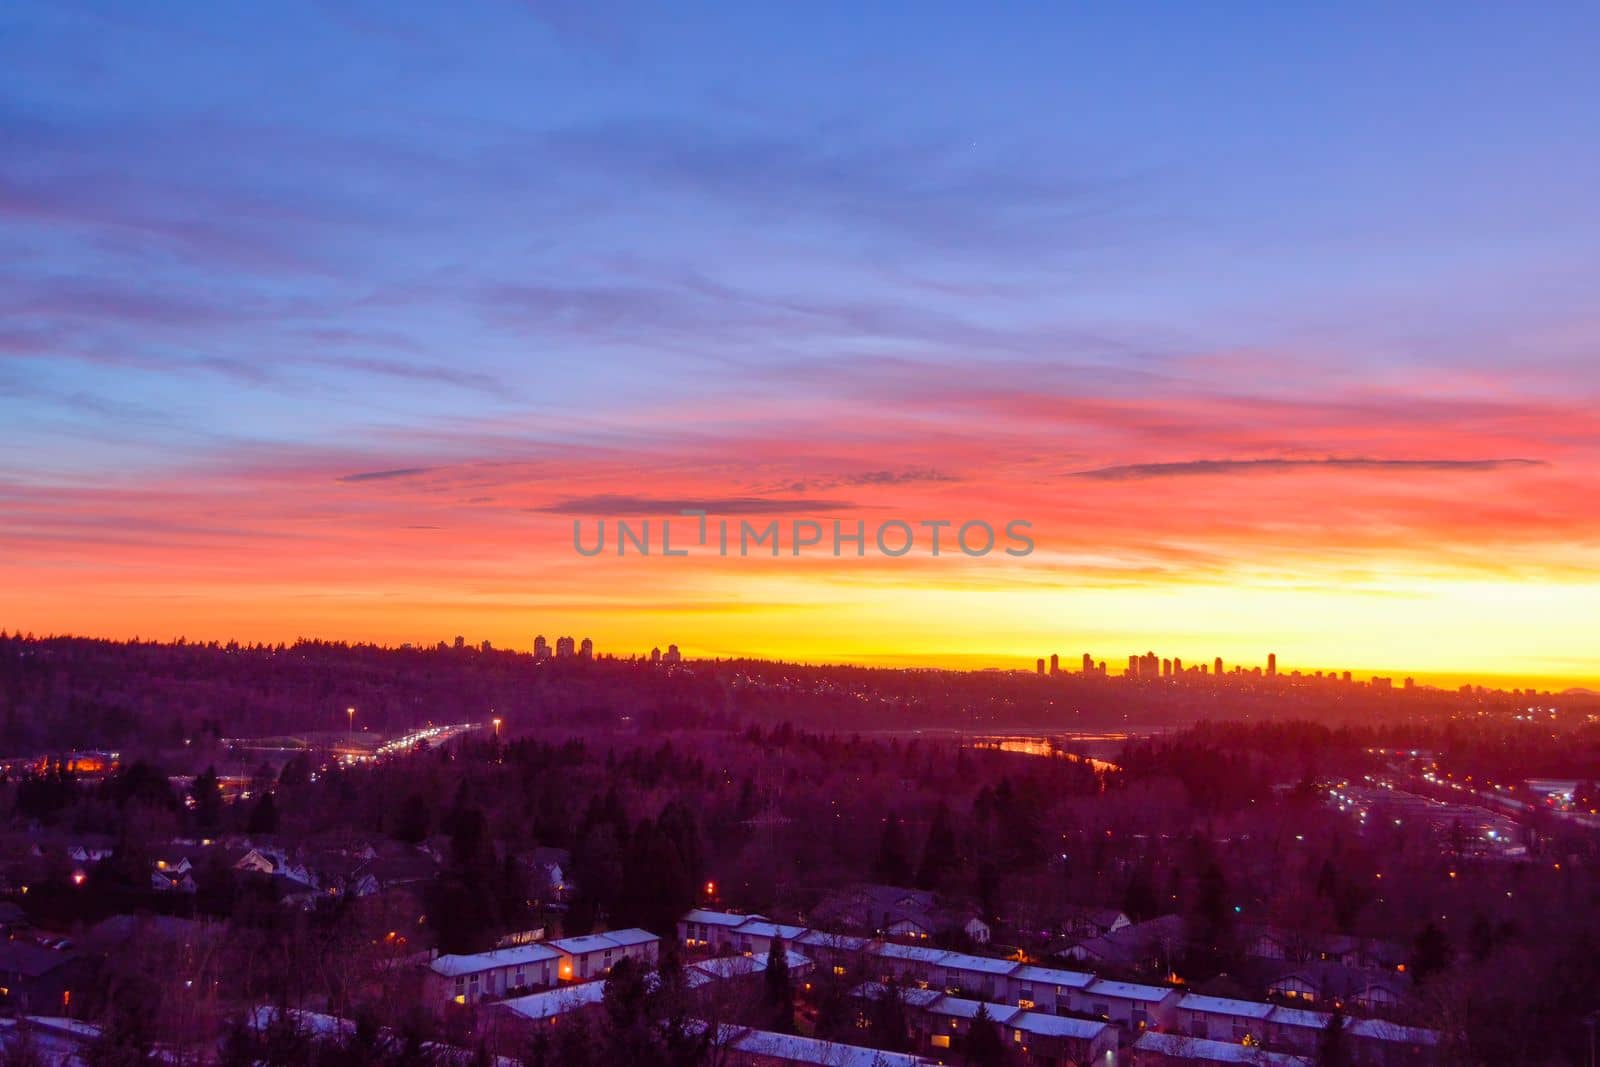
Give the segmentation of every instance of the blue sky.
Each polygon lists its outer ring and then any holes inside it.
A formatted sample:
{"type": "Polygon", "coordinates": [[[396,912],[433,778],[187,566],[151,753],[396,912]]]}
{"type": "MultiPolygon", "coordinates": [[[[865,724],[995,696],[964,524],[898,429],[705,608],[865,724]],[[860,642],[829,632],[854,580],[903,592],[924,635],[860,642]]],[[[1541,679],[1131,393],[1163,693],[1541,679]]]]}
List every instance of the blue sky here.
{"type": "MultiPolygon", "coordinates": [[[[1415,461],[1566,457],[1563,473],[1588,473],[1594,431],[1549,413],[1597,392],[1595,285],[1600,245],[1600,17],[1592,6],[1307,5],[978,8],[959,6],[461,4],[83,5],[7,4],[0,17],[0,411],[11,445],[0,471],[16,508],[53,493],[129,491],[204,474],[221,485],[300,476],[320,487],[341,472],[560,459],[589,448],[663,478],[704,467],[707,441],[764,459],[707,470],[708,489],[859,478],[882,469],[931,470],[939,457],[830,419],[873,397],[902,432],[948,443],[974,482],[1041,468],[1268,458],[1312,453],[1415,461]],[[1034,389],[1053,403],[1170,404],[1136,425],[1063,407],[1034,431],[971,420],[974,389],[1034,389]],[[850,439],[814,473],[770,469],[787,441],[850,439]],[[1311,412],[1275,433],[1239,438],[1238,409],[1311,412]],[[1171,414],[1201,396],[1209,413],[1171,414]]],[[[1491,541],[1472,550],[1504,556],[1524,542],[1491,541]]],[[[1567,529],[1538,538],[1574,547],[1567,529]]]]}

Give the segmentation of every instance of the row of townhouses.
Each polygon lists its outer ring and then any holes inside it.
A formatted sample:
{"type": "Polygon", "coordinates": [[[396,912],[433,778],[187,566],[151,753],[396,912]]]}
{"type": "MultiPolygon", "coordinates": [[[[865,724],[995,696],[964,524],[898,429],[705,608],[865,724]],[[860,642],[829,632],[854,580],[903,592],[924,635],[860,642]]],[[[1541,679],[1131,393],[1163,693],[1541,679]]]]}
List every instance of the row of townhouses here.
{"type": "MultiPolygon", "coordinates": [[[[1286,1055],[1313,1051],[1332,1014],[1304,1007],[1196,995],[1176,986],[1143,984],[1103,978],[1092,973],[834,933],[774,922],[764,917],[694,909],[678,925],[679,942],[692,951],[745,954],[766,953],[779,936],[836,976],[861,978],[863,995],[892,986],[904,990],[910,1006],[935,1019],[923,1032],[928,1047],[935,1051],[960,1042],[964,1023],[982,1002],[995,1022],[1011,1027],[1011,1042],[1038,1062],[1086,1062],[1083,1053],[1103,1054],[1107,1035],[1090,1027],[1065,1027],[1060,1033],[1044,1034],[1041,1017],[1056,1016],[1112,1026],[1111,1047],[1135,1045],[1140,1034],[1160,1032],[1194,1046],[1207,1042],[1248,1049],[1265,1056],[1264,1048],[1284,1049],[1286,1055]],[[1069,1045],[1076,1051],[1059,1057],[1056,1052],[1069,1045]]],[[[1414,1063],[1438,1043],[1437,1032],[1376,1019],[1350,1020],[1348,1033],[1376,1059],[1394,1063],[1414,1063]]],[[[1172,1043],[1155,1042],[1146,1058],[1171,1057],[1172,1043]]]]}

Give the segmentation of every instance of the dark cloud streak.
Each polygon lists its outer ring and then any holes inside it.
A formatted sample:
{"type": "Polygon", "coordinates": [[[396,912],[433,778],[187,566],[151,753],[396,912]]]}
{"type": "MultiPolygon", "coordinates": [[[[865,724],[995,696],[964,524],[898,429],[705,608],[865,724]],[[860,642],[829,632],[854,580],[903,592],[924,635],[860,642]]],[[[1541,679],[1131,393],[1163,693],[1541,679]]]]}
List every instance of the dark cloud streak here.
{"type": "Polygon", "coordinates": [[[1544,461],[1519,458],[1460,460],[1436,459],[1380,459],[1360,457],[1328,457],[1318,459],[1261,458],[1240,460],[1202,460],[1122,465],[1072,472],[1069,477],[1108,481],[1126,481],[1162,478],[1328,469],[1379,471],[1484,472],[1502,469],[1545,466],[1544,461]]]}
{"type": "Polygon", "coordinates": [[[709,515],[757,515],[848,510],[855,506],[849,501],[811,498],[781,499],[758,497],[685,498],[656,498],[618,494],[599,494],[565,499],[542,507],[526,509],[533,512],[576,515],[678,515],[687,510],[704,510],[709,515]]]}

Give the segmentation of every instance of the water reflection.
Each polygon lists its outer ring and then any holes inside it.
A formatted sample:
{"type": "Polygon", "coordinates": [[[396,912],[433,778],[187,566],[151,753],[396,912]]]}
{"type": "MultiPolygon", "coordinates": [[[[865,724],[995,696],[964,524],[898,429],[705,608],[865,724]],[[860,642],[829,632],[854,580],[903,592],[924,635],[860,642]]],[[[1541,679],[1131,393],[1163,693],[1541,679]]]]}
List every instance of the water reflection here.
{"type": "Polygon", "coordinates": [[[1062,738],[1022,735],[986,735],[972,738],[969,743],[971,747],[1086,763],[1097,772],[1112,772],[1120,769],[1115,763],[1078,751],[1068,749],[1064,745],[1071,744],[1075,750],[1094,745],[1113,747],[1119,746],[1127,740],[1128,735],[1124,733],[1083,733],[1062,738]]]}

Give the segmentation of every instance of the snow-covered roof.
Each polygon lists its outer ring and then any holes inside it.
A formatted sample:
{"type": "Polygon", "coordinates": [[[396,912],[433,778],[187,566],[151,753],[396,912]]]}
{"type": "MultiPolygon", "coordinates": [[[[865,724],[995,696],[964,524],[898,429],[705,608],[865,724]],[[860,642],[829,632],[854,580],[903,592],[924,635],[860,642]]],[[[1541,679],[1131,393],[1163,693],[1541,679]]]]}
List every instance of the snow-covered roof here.
{"type": "Polygon", "coordinates": [[[780,936],[788,940],[792,940],[806,933],[808,928],[802,926],[776,923],[763,919],[753,919],[738,926],[735,932],[741,935],[768,937],[780,936]]]}
{"type": "Polygon", "coordinates": [[[605,982],[593,981],[501,1001],[497,1006],[529,1020],[541,1020],[553,1018],[586,1006],[599,1003],[603,997],[605,982]]]}
{"type": "Polygon", "coordinates": [[[920,1056],[885,1051],[766,1031],[750,1030],[733,1040],[732,1046],[739,1051],[754,1056],[761,1056],[792,1063],[823,1065],[827,1067],[919,1067],[930,1062],[920,1056]]]}
{"type": "Polygon", "coordinates": [[[1307,1009],[1276,1006],[1269,1017],[1269,1023],[1286,1026],[1318,1029],[1325,1028],[1332,1014],[1307,1009]]]}
{"type": "Polygon", "coordinates": [[[1103,1021],[1082,1019],[1028,1011],[1008,1022],[1012,1027],[1037,1036],[1073,1038],[1092,1041],[1106,1031],[1111,1025],[1103,1021]]]}
{"type": "MultiPolygon", "coordinates": [[[[902,1000],[909,1006],[924,1008],[943,998],[945,994],[940,990],[926,989],[915,987],[901,987],[898,991],[902,1000]]],[[[879,982],[865,982],[851,990],[851,996],[862,999],[877,1000],[887,995],[892,987],[879,982]]]]}
{"type": "Polygon", "coordinates": [[[1352,1035],[1373,1040],[1419,1045],[1436,1045],[1440,1036],[1436,1030],[1406,1026],[1379,1019],[1362,1019],[1351,1021],[1348,1026],[1348,1031],[1352,1035]]]}
{"type": "Polygon", "coordinates": [[[1200,1012],[1243,1018],[1264,1019],[1274,1010],[1274,1004],[1192,994],[1185,994],[1176,1005],[1180,1010],[1200,1012]]]}
{"type": "Polygon", "coordinates": [[[562,954],[546,943],[531,943],[481,953],[464,955],[442,955],[430,962],[430,970],[444,977],[455,977],[503,967],[532,964],[558,959],[562,954]]]}
{"type": "MultiPolygon", "coordinates": [[[[686,980],[691,987],[696,987],[712,980],[723,980],[765,972],[768,965],[769,954],[762,953],[749,956],[718,957],[695,963],[686,969],[686,980]]],[[[811,966],[810,959],[800,954],[791,952],[786,954],[786,964],[793,971],[811,966]]]]}
{"type": "Polygon", "coordinates": [[[638,928],[623,928],[623,929],[607,931],[602,936],[622,946],[629,946],[657,942],[659,938],[648,931],[638,928]]]}
{"type": "Polygon", "coordinates": [[[1168,987],[1160,987],[1103,979],[1097,979],[1085,988],[1085,992],[1090,995],[1099,995],[1127,1000],[1147,1002],[1159,1002],[1176,992],[1168,987]]]}
{"type": "Polygon", "coordinates": [[[1089,973],[1051,968],[1034,965],[1022,965],[1011,974],[1013,978],[1027,982],[1073,988],[1083,988],[1095,980],[1095,976],[1089,973]]]}
{"type": "Polygon", "coordinates": [[[858,952],[867,950],[873,944],[869,938],[818,930],[808,930],[794,939],[798,943],[839,951],[858,952]]]}
{"type": "Polygon", "coordinates": [[[683,922],[715,926],[736,927],[747,921],[765,918],[759,915],[740,914],[700,909],[693,909],[684,916],[683,922]]]}
{"type": "Polygon", "coordinates": [[[948,970],[959,970],[1000,975],[1012,973],[1019,966],[1016,960],[1010,960],[959,953],[948,953],[940,964],[948,970]]]}
{"type": "Polygon", "coordinates": [[[891,943],[883,943],[876,948],[875,953],[882,957],[911,960],[933,965],[942,965],[947,957],[951,955],[949,951],[919,946],[903,945],[891,943]]]}
{"type": "Polygon", "coordinates": [[[1142,1034],[1134,1043],[1133,1050],[1198,1061],[1250,1064],[1254,1067],[1311,1067],[1312,1061],[1308,1058],[1281,1053],[1265,1052],[1259,1048],[1237,1043],[1200,1039],[1174,1033],[1162,1033],[1152,1031],[1142,1034]]]}
{"type": "Polygon", "coordinates": [[[942,998],[928,1010],[935,1014],[956,1018],[971,1019],[975,1017],[980,1009],[986,1010],[990,1019],[998,1024],[1010,1024],[1011,1020],[1025,1013],[1019,1007],[995,1004],[961,998],[947,996],[942,998]]]}

